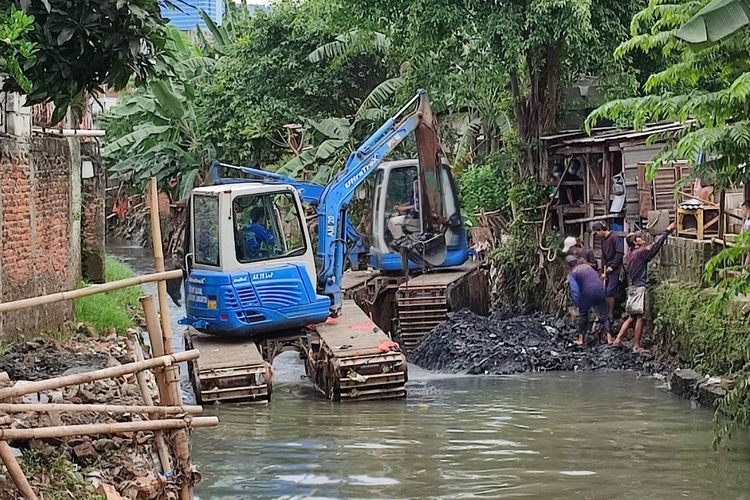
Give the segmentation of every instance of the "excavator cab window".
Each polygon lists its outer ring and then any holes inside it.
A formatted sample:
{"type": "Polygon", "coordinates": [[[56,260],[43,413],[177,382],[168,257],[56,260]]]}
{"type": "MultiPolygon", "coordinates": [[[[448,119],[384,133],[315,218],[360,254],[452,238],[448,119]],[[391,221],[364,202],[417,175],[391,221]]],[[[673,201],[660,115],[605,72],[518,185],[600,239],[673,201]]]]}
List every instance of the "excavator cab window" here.
{"type": "Polygon", "coordinates": [[[219,209],[219,201],[217,196],[213,195],[195,195],[193,199],[194,249],[194,259],[195,263],[205,265],[214,266],[218,267],[220,263],[219,258],[219,217],[218,213],[219,209]]]}
{"type": "Polygon", "coordinates": [[[386,218],[385,226],[390,234],[390,241],[396,240],[407,233],[420,231],[420,223],[417,215],[419,208],[419,195],[416,181],[417,175],[417,168],[413,166],[393,169],[388,176],[384,214],[386,218]]]}
{"type": "Polygon", "coordinates": [[[300,216],[292,193],[268,193],[255,195],[245,195],[236,197],[232,202],[236,255],[239,263],[248,263],[293,256],[302,255],[306,250],[300,216]]]}

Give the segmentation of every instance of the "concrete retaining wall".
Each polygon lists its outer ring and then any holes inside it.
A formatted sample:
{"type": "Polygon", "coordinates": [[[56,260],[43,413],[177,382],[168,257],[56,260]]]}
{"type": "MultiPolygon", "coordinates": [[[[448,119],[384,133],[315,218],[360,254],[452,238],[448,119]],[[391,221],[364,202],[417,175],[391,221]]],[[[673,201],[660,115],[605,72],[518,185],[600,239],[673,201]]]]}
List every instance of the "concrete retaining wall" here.
{"type": "Polygon", "coordinates": [[[704,264],[713,256],[721,250],[720,246],[708,241],[700,241],[693,239],[674,237],[670,237],[658,256],[650,265],[652,276],[660,280],[673,279],[699,283],[703,282],[704,264]]]}

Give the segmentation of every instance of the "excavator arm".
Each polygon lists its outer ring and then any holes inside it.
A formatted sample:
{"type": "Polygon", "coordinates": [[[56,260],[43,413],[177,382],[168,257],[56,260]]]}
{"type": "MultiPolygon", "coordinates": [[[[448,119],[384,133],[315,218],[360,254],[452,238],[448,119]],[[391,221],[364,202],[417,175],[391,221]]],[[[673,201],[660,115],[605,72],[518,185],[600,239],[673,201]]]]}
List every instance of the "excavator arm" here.
{"type": "MultiPolygon", "coordinates": [[[[323,191],[318,208],[318,254],[322,267],[318,275],[318,288],[332,299],[332,313],[337,314],[341,307],[341,287],[346,251],[346,235],[344,223],[349,202],[357,188],[398,145],[410,134],[425,126],[428,130],[420,130],[417,136],[417,147],[420,153],[420,160],[437,167],[437,141],[436,137],[425,145],[425,138],[430,134],[435,135],[433,119],[425,91],[421,90],[347,158],[345,167],[323,191]],[[418,107],[409,114],[404,114],[416,103],[418,107]]],[[[425,173],[420,167],[419,180],[419,208],[422,232],[416,245],[428,259],[427,252],[445,256],[445,239],[432,234],[432,228],[430,203],[437,198],[425,181],[425,173]]]]}

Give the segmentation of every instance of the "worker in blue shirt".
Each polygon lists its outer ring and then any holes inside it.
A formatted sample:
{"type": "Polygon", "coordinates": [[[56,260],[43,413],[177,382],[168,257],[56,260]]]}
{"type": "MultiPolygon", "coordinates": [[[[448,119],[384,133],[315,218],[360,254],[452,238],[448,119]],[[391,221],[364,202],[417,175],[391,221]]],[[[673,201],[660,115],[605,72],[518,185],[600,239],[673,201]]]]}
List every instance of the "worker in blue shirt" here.
{"type": "Polygon", "coordinates": [[[569,255],[564,258],[569,270],[568,280],[572,301],[578,309],[578,324],[576,344],[582,346],[585,342],[585,337],[588,327],[589,310],[593,307],[596,311],[604,333],[611,337],[611,330],[605,295],[604,287],[597,271],[587,264],[580,263],[578,257],[569,255]]]}
{"type": "Polygon", "coordinates": [[[248,254],[251,258],[257,256],[262,244],[265,243],[271,246],[275,244],[274,234],[266,226],[266,215],[263,207],[255,207],[250,211],[251,222],[243,228],[243,234],[246,242],[248,254]]]}

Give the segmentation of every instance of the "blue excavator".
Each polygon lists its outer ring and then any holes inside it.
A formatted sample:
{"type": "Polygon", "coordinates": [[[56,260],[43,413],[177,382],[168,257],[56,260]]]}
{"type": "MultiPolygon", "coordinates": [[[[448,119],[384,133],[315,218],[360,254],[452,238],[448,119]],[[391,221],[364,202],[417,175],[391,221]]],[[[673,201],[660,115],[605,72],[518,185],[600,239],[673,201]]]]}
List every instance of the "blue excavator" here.
{"type": "MultiPolygon", "coordinates": [[[[302,353],[312,380],[331,399],[368,399],[398,397],[405,395],[406,363],[399,347],[377,326],[384,322],[375,320],[379,302],[395,303],[393,293],[411,283],[407,273],[450,268],[454,272],[431,288],[456,290],[461,305],[466,305],[466,291],[452,285],[475,273],[475,269],[456,269],[468,260],[467,239],[449,166],[441,160],[434,119],[425,92],[420,91],[349,156],[344,168],[326,187],[258,169],[213,163],[208,186],[194,189],[190,196],[186,240],[186,317],[182,322],[192,328],[188,342],[201,349],[200,366],[192,366],[191,373],[196,391],[204,402],[266,398],[270,393],[270,364],[277,353],[290,348],[302,353]],[[368,248],[345,214],[358,187],[374,172],[376,176],[368,248]],[[418,160],[382,161],[411,133],[416,133],[418,160]],[[362,255],[369,255],[370,270],[345,272],[346,262],[362,262],[362,255]],[[314,249],[308,226],[317,226],[317,257],[314,249]],[[243,177],[221,177],[221,167],[243,177]],[[347,274],[355,274],[350,287],[346,283],[347,274]],[[370,290],[375,296],[363,297],[362,290],[370,290]],[[309,224],[311,211],[318,224],[309,224]],[[352,296],[362,308],[344,296],[352,296]]],[[[408,323],[408,316],[436,324],[446,317],[450,296],[441,302],[428,285],[422,301],[408,293],[404,300],[420,307],[405,307],[407,315],[395,324],[408,323]],[[420,318],[418,310],[426,310],[429,318],[420,318]]],[[[393,334],[393,317],[387,318],[385,328],[393,334]]]]}

